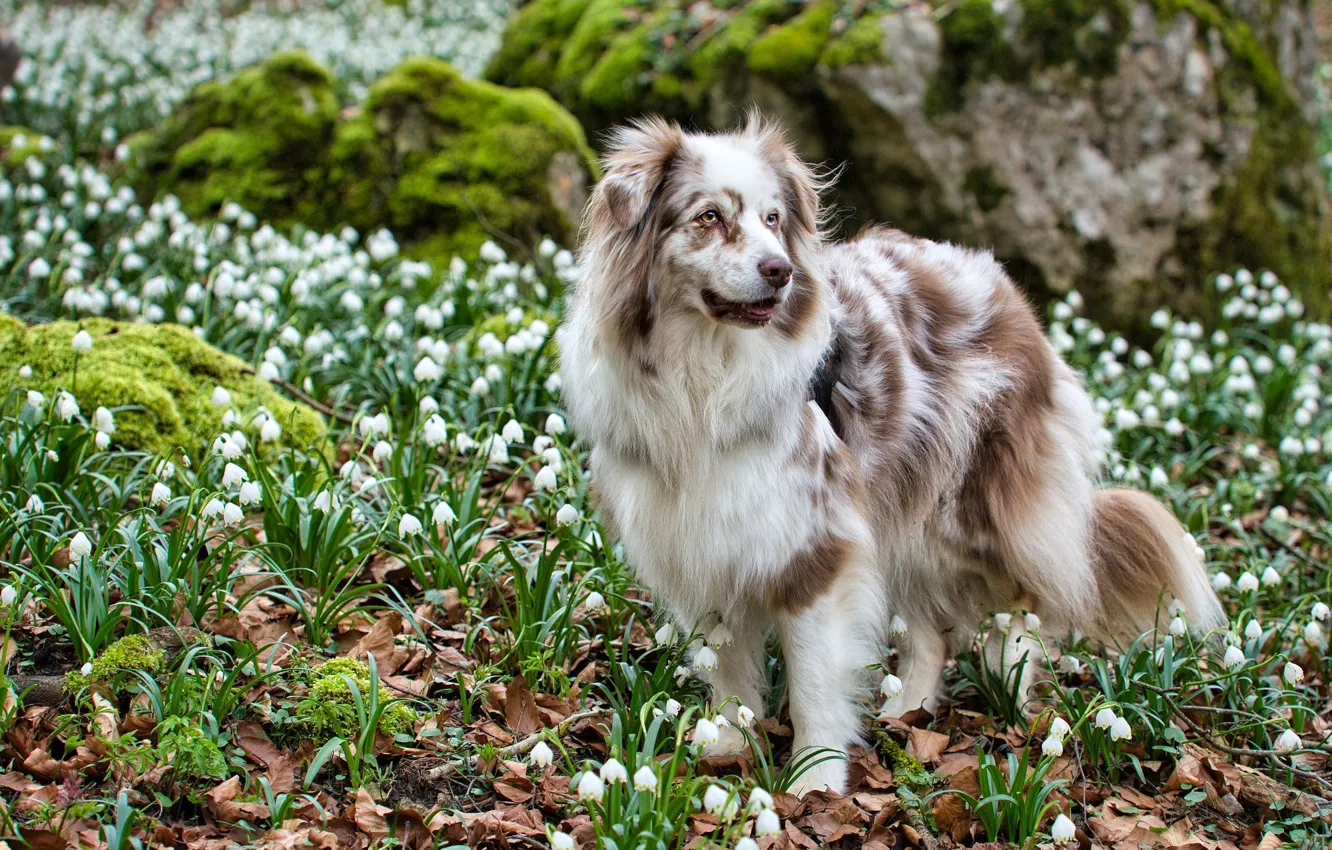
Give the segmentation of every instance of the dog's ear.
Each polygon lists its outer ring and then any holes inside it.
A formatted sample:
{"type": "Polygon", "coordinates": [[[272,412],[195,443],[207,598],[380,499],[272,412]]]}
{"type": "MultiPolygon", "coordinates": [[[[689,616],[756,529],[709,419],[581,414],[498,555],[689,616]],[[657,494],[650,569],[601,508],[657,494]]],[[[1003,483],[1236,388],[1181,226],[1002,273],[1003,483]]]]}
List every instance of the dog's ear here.
{"type": "Polygon", "coordinates": [[[684,139],[682,130],[678,125],[656,117],[651,117],[615,129],[610,140],[608,152],[603,160],[604,177],[595,191],[593,206],[608,216],[617,228],[627,230],[637,225],[647,213],[654,194],[664,178],[671,163],[681,152],[684,139]]]}

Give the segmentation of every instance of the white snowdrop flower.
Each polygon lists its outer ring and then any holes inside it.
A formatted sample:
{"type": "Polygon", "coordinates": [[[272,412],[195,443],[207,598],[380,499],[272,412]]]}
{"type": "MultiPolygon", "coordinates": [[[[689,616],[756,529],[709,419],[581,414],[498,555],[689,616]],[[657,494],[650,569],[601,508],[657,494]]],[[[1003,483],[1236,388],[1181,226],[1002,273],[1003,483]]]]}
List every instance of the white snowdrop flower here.
{"type": "Polygon", "coordinates": [[[709,633],[706,640],[707,644],[714,647],[718,647],[731,645],[734,640],[731,630],[723,622],[717,624],[709,633]]]}
{"type": "Polygon", "coordinates": [[[554,754],[552,748],[544,741],[538,741],[530,752],[529,757],[532,763],[537,766],[542,768],[549,767],[553,762],[554,754]]]}
{"type": "Polygon", "coordinates": [[[58,453],[54,450],[48,449],[46,453],[46,457],[50,462],[54,462],[58,461],[59,457],[58,453]]]}
{"type": "Polygon", "coordinates": [[[104,406],[98,406],[94,412],[93,421],[97,431],[109,434],[115,432],[116,428],[114,417],[111,411],[104,406]]]}
{"type": "Polygon", "coordinates": [[[1283,672],[1283,679],[1287,685],[1294,687],[1303,682],[1305,675],[1303,668],[1299,665],[1293,662],[1287,662],[1284,667],[1283,672]]]}
{"type": "Polygon", "coordinates": [[[486,240],[479,250],[478,257],[483,261],[490,264],[495,264],[504,262],[507,257],[506,252],[491,240],[486,240]]]}
{"type": "Polygon", "coordinates": [[[71,343],[73,350],[80,353],[84,353],[90,351],[93,346],[93,340],[90,334],[85,330],[80,330],[74,336],[71,343]]]}
{"type": "Polygon", "coordinates": [[[700,717],[696,722],[693,731],[692,740],[696,745],[707,746],[715,745],[719,739],[719,731],[716,725],[711,721],[706,718],[700,717]]]}
{"type": "Polygon", "coordinates": [[[562,388],[562,380],[559,372],[552,372],[547,378],[543,386],[548,393],[555,394],[559,393],[562,388]]]}
{"type": "Polygon", "coordinates": [[[1246,637],[1251,640],[1255,640],[1262,637],[1263,631],[1260,623],[1256,619],[1248,621],[1245,628],[1244,633],[1246,637]]]}
{"type": "Polygon", "coordinates": [[[229,526],[237,525],[242,521],[244,513],[241,507],[234,503],[229,502],[225,504],[222,515],[223,523],[229,526]]]}
{"type": "Polygon", "coordinates": [[[1062,673],[1069,675],[1077,674],[1081,672],[1082,668],[1082,663],[1076,656],[1065,654],[1060,656],[1058,663],[1059,668],[1062,673]]]}
{"type": "Polygon", "coordinates": [[[1132,740],[1132,729],[1127,719],[1121,716],[1116,718],[1110,728],[1110,736],[1113,741],[1128,740],[1132,740]]]}
{"type": "Polygon", "coordinates": [[[1287,508],[1281,505],[1275,505],[1269,512],[1269,517],[1275,521],[1283,523],[1289,521],[1289,513],[1287,508]]]}
{"type": "Polygon", "coordinates": [[[418,407],[420,414],[428,416],[437,413],[439,409],[439,403],[433,398],[428,396],[422,398],[419,403],[418,407]]]}
{"type": "Polygon", "coordinates": [[[1305,627],[1303,631],[1304,640],[1312,645],[1321,646],[1323,639],[1323,633],[1319,622],[1315,620],[1311,620],[1305,627]]]}
{"type": "Polygon", "coordinates": [[[1302,742],[1298,734],[1288,727],[1277,739],[1274,743],[1273,749],[1280,754],[1288,754],[1302,747],[1302,742]]]}
{"type": "Polygon", "coordinates": [[[616,758],[611,758],[602,765],[599,772],[600,777],[606,784],[624,784],[628,782],[628,776],[626,768],[616,758]]]}
{"type": "Polygon", "coordinates": [[[27,270],[30,277],[35,278],[45,278],[50,276],[51,272],[51,267],[48,261],[39,256],[30,263],[27,270]]]}
{"type": "Polygon", "coordinates": [[[728,719],[723,715],[719,714],[712,720],[719,729],[719,730],[730,726],[731,725],[728,719]]]}
{"type": "Polygon", "coordinates": [[[655,643],[660,646],[670,645],[675,643],[678,637],[678,632],[673,623],[668,621],[658,628],[654,637],[655,643]]]}
{"type": "Polygon", "coordinates": [[[755,720],[755,712],[747,706],[742,704],[737,709],[737,722],[740,727],[746,729],[751,728],[755,720]]]}
{"type": "Polygon", "coordinates": [[[203,519],[208,520],[223,515],[225,504],[219,499],[213,496],[205,505],[201,513],[203,519]]]}
{"type": "Polygon", "coordinates": [[[1074,842],[1076,838],[1076,829],[1073,821],[1064,814],[1060,813],[1056,818],[1051,827],[1051,838],[1054,844],[1069,844],[1074,842]]]}
{"type": "Polygon", "coordinates": [[[111,438],[109,433],[99,431],[95,434],[94,441],[95,446],[100,450],[105,450],[110,446],[111,438]]]}
{"type": "Polygon", "coordinates": [[[456,515],[448,502],[441,500],[436,505],[432,514],[432,522],[437,526],[446,526],[452,524],[456,519],[456,515]]]}
{"type": "Polygon", "coordinates": [[[271,382],[279,378],[279,372],[276,366],[270,362],[265,361],[261,363],[256,372],[258,378],[264,381],[271,382]]]}
{"type": "Polygon", "coordinates": [[[549,839],[552,850],[575,850],[576,846],[575,839],[569,834],[558,830],[551,832],[549,839]]]}
{"type": "Polygon", "coordinates": [[[900,615],[894,614],[890,620],[888,631],[889,637],[902,637],[908,634],[909,629],[907,621],[900,615]]]}
{"type": "Polygon", "coordinates": [[[222,486],[229,487],[241,482],[248,481],[248,474],[243,468],[236,464],[229,462],[224,468],[222,479],[222,486]]]}
{"type": "Polygon", "coordinates": [[[1071,732],[1071,728],[1067,722],[1061,717],[1056,716],[1052,722],[1048,733],[1061,739],[1065,739],[1071,732]]]}
{"type": "Polygon", "coordinates": [[[31,366],[25,364],[19,368],[18,373],[19,378],[26,380],[32,378],[33,372],[31,366]]]}
{"type": "Polygon", "coordinates": [[[523,428],[516,420],[511,419],[502,427],[501,436],[509,443],[518,443],[522,441],[524,437],[523,428]]]}
{"type": "Polygon", "coordinates": [[[372,452],[372,459],[376,462],[381,463],[391,457],[393,450],[392,444],[387,441],[381,440],[374,445],[372,452]]]}
{"type": "Polygon", "coordinates": [[[150,503],[154,505],[164,505],[168,503],[172,496],[170,489],[167,485],[159,481],[155,483],[152,489],[150,499],[150,503]]]}
{"type": "Polygon", "coordinates": [[[1126,430],[1138,427],[1141,423],[1141,420],[1137,413],[1127,408],[1120,408],[1114,413],[1116,427],[1122,430],[1126,430]]]}
{"type": "Polygon", "coordinates": [[[364,305],[364,301],[355,291],[351,290],[344,291],[339,300],[339,304],[346,311],[353,314],[362,312],[364,305]]]}
{"type": "Polygon", "coordinates": [[[540,434],[534,438],[532,445],[533,452],[539,455],[543,455],[547,450],[552,448],[555,444],[552,438],[544,434],[540,434]]]}
{"type": "Polygon", "coordinates": [[[733,850],[759,850],[760,846],[756,840],[748,836],[744,836],[737,840],[733,850]]]}
{"type": "Polygon", "coordinates": [[[1273,371],[1275,364],[1271,357],[1265,355],[1260,355],[1253,360],[1253,371],[1259,375],[1268,375],[1273,371]]]}
{"type": "Polygon", "coordinates": [[[1163,427],[1167,434],[1175,437],[1180,436],[1185,433],[1186,428],[1178,418],[1172,418],[1165,423],[1163,427]]]}
{"type": "Polygon", "coordinates": [[[545,433],[553,436],[557,436],[566,432],[566,424],[564,419],[559,413],[551,413],[547,418],[545,422],[545,433]]]}
{"type": "Polygon", "coordinates": [[[1100,709],[1095,716],[1094,721],[1096,728],[1105,730],[1110,728],[1114,723],[1117,717],[1113,709],[1107,706],[1100,709]]]}
{"type": "Polygon", "coordinates": [[[728,792],[720,786],[714,784],[708,786],[704,793],[703,800],[704,809],[709,813],[716,815],[720,815],[726,807],[730,796],[728,792]]]}
{"type": "Polygon", "coordinates": [[[0,592],[0,604],[7,608],[12,607],[17,599],[17,592],[12,585],[6,585],[0,592]]]}
{"type": "Polygon", "coordinates": [[[1063,739],[1059,736],[1051,734],[1042,742],[1042,753],[1045,757],[1056,758],[1063,755],[1063,739]]]}
{"type": "Polygon", "coordinates": [[[1006,633],[1011,629],[1012,617],[1011,613],[1001,612],[994,615],[994,624],[996,629],[1002,633],[1006,633]]]}
{"type": "Polygon", "coordinates": [[[494,384],[501,382],[504,376],[504,370],[498,365],[492,363],[485,368],[483,375],[489,384],[494,384]]]}
{"type": "Polygon", "coordinates": [[[404,514],[400,520],[398,531],[400,536],[405,537],[414,537],[422,531],[422,525],[421,521],[411,514],[404,514]]]}
{"type": "Polygon", "coordinates": [[[588,594],[584,601],[584,606],[589,612],[598,613],[605,611],[608,607],[604,596],[599,592],[594,590],[588,594]]]}
{"type": "Polygon", "coordinates": [[[432,448],[440,446],[447,441],[447,426],[443,419],[437,415],[431,415],[422,426],[422,436],[425,443],[432,448]]]}
{"type": "Polygon", "coordinates": [[[69,545],[69,555],[72,561],[77,561],[91,554],[92,550],[92,544],[87,536],[84,532],[80,531],[73,536],[69,545]]]}
{"type": "Polygon", "coordinates": [[[1168,312],[1163,307],[1153,312],[1149,319],[1151,327],[1160,330],[1164,329],[1170,325],[1170,317],[1168,312]]]}
{"type": "Polygon", "coordinates": [[[212,404],[216,407],[224,407],[230,405],[232,401],[231,393],[223,387],[219,385],[213,389],[211,397],[212,404]]]}
{"type": "Polygon", "coordinates": [[[706,645],[698,650],[694,658],[693,665],[695,669],[710,671],[716,668],[718,661],[718,656],[715,650],[711,647],[706,645]]]}
{"type": "Polygon", "coordinates": [[[904,686],[902,680],[894,674],[889,673],[885,675],[881,683],[880,688],[881,694],[888,700],[894,699],[902,693],[904,686]]]}
{"type": "Polygon", "coordinates": [[[313,505],[314,509],[325,513],[329,511],[331,507],[331,492],[328,490],[323,490],[314,498],[313,505]]]}
{"type": "Polygon", "coordinates": [[[761,837],[772,836],[780,834],[782,830],[781,822],[779,816],[771,808],[760,811],[755,820],[755,835],[761,837]]]}
{"type": "Polygon", "coordinates": [[[556,517],[556,522],[560,525],[570,525],[577,521],[581,515],[577,508],[566,502],[557,512],[556,517]]]}
{"type": "Polygon", "coordinates": [[[1138,349],[1133,353],[1132,362],[1135,368],[1142,370],[1149,368],[1152,364],[1153,360],[1151,354],[1144,350],[1138,349]]]}
{"type": "Polygon", "coordinates": [[[1063,302],[1059,302],[1054,305],[1053,312],[1054,318],[1059,321],[1067,321],[1074,316],[1074,311],[1071,306],[1063,302]]]}
{"type": "MultiPolygon", "coordinates": [[[[655,793],[658,787],[659,781],[657,775],[650,765],[644,764],[637,770],[633,776],[633,786],[636,791],[647,793],[655,793]]],[[[605,778],[604,773],[605,769],[603,766],[603,778],[605,778]]]]}
{"type": "Polygon", "coordinates": [[[92,672],[93,668],[91,662],[86,662],[80,669],[81,675],[85,676],[90,676],[92,672]]]}
{"type": "Polygon", "coordinates": [[[1261,577],[1261,582],[1264,586],[1271,587],[1279,586],[1282,582],[1282,576],[1272,566],[1268,566],[1264,571],[1261,577]]]}
{"type": "Polygon", "coordinates": [[[563,470],[563,463],[561,455],[558,448],[552,446],[541,452],[542,460],[558,474],[563,470]]]}
{"type": "Polygon", "coordinates": [[[1332,611],[1326,603],[1320,601],[1315,603],[1312,607],[1311,611],[1311,615],[1315,620],[1322,621],[1327,621],[1332,614],[1332,611]]]}
{"type": "Polygon", "coordinates": [[[456,451],[461,454],[466,454],[473,450],[476,446],[476,442],[466,433],[460,432],[454,437],[454,443],[456,451]]]}
{"type": "Polygon", "coordinates": [[[577,786],[577,793],[579,800],[585,803],[592,802],[601,803],[604,798],[605,790],[605,783],[597,774],[591,771],[585,771],[582,776],[577,786]]]}
{"type": "Polygon", "coordinates": [[[69,422],[79,415],[80,409],[73,395],[65,391],[61,391],[58,395],[56,399],[55,407],[57,415],[65,422],[69,422]]]}
{"type": "Polygon", "coordinates": [[[275,441],[280,438],[282,431],[281,427],[275,419],[267,418],[262,425],[259,432],[259,440],[266,443],[275,441]]]}
{"type": "Polygon", "coordinates": [[[1240,576],[1236,583],[1236,588],[1241,592],[1246,593],[1256,591],[1260,585],[1258,578],[1251,571],[1245,571],[1240,576]]]}
{"type": "Polygon", "coordinates": [[[1211,584],[1214,590],[1218,592],[1225,590],[1231,585],[1231,578],[1226,572],[1216,572],[1211,579],[1211,584]]]}
{"type": "Polygon", "coordinates": [[[26,401],[29,406],[35,409],[39,409],[45,404],[45,398],[42,393],[35,390],[28,390],[26,397],[26,401]]]}
{"type": "Polygon", "coordinates": [[[45,507],[42,499],[35,493],[30,495],[25,504],[25,510],[31,513],[40,513],[44,512],[45,507]]]}
{"type": "Polygon", "coordinates": [[[673,698],[668,698],[665,704],[665,712],[668,717],[678,717],[682,709],[681,703],[673,698]]]}
{"type": "Polygon", "coordinates": [[[1223,665],[1227,670],[1232,670],[1244,664],[1246,659],[1243,651],[1235,646],[1232,645],[1227,648],[1222,660],[1223,665]]]}
{"type": "Polygon", "coordinates": [[[1171,621],[1168,628],[1168,634],[1178,637],[1184,635],[1187,631],[1187,625],[1185,620],[1179,616],[1175,616],[1171,621]]]}
{"type": "Polygon", "coordinates": [[[1025,628],[1029,632],[1038,632],[1041,627],[1041,621],[1038,615],[1033,612],[1029,612],[1024,615],[1025,628]]]}
{"type": "Polygon", "coordinates": [[[260,485],[256,482],[246,482],[240,485],[238,499],[240,505],[245,506],[257,504],[261,501],[262,493],[260,485]]]}
{"type": "Polygon", "coordinates": [[[1152,487],[1156,489],[1162,489],[1168,486],[1169,482],[1169,478],[1165,472],[1161,467],[1157,466],[1152,468],[1149,478],[1149,482],[1152,487]]]}
{"type": "Polygon", "coordinates": [[[490,391],[490,385],[485,377],[478,377],[472,383],[469,391],[472,396],[481,396],[488,395],[490,391]]]}
{"type": "Polygon", "coordinates": [[[438,380],[442,375],[442,370],[431,357],[425,355],[416,365],[413,371],[414,378],[419,382],[426,382],[438,380]]]}
{"type": "Polygon", "coordinates": [[[553,469],[549,466],[545,466],[534,476],[534,486],[537,491],[547,491],[555,489],[558,485],[557,477],[553,469]]]}
{"type": "Polygon", "coordinates": [[[489,462],[494,464],[501,465],[508,463],[510,459],[508,451],[508,443],[502,435],[492,435],[487,441],[485,445],[485,450],[487,451],[489,462]]]}

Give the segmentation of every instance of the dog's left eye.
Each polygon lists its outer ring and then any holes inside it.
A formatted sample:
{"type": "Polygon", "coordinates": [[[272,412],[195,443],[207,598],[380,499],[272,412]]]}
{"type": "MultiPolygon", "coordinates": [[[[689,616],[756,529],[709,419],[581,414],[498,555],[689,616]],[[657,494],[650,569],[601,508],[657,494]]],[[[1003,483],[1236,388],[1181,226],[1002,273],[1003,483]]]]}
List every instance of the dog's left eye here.
{"type": "Polygon", "coordinates": [[[770,212],[765,220],[768,227],[773,228],[777,226],[779,220],[779,216],[777,212],[770,212]]]}

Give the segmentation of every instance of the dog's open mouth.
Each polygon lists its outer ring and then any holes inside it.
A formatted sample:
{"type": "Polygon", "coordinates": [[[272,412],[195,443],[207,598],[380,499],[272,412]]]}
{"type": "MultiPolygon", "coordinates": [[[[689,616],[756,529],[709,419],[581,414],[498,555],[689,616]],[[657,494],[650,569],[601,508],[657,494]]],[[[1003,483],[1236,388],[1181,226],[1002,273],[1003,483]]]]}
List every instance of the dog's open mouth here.
{"type": "Polygon", "coordinates": [[[756,326],[764,326],[770,321],[779,305],[779,300],[775,297],[753,302],[741,302],[724,299],[710,290],[703,290],[702,297],[715,319],[756,326]]]}

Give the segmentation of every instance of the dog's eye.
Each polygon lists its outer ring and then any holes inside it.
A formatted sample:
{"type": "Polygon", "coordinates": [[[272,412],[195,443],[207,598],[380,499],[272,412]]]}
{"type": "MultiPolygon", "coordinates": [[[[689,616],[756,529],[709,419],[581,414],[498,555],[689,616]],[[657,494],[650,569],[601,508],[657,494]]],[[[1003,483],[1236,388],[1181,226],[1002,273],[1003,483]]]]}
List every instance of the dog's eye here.
{"type": "Polygon", "coordinates": [[[696,218],[701,224],[709,225],[717,223],[719,219],[718,213],[714,210],[709,209],[696,218]]]}
{"type": "Polygon", "coordinates": [[[779,220],[779,216],[777,212],[770,212],[766,219],[766,224],[771,228],[775,228],[777,225],[779,220]]]}

